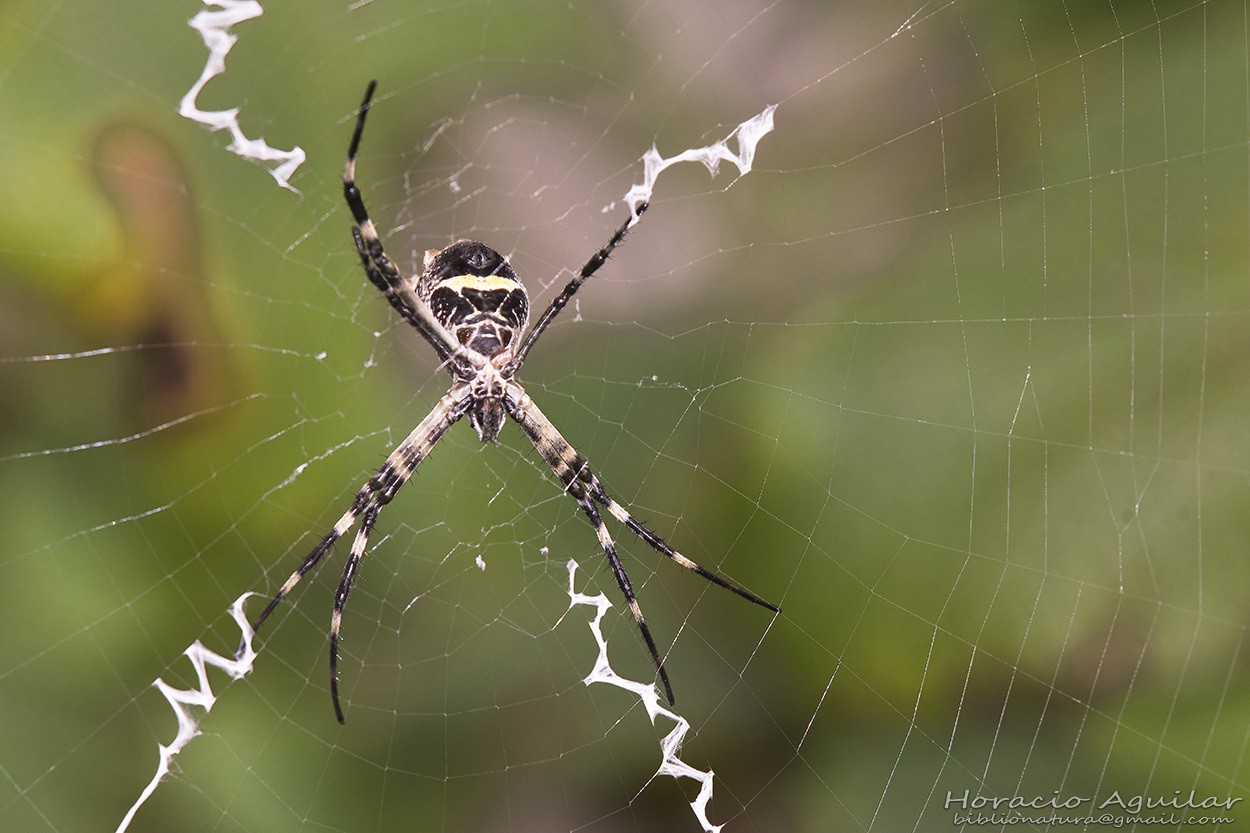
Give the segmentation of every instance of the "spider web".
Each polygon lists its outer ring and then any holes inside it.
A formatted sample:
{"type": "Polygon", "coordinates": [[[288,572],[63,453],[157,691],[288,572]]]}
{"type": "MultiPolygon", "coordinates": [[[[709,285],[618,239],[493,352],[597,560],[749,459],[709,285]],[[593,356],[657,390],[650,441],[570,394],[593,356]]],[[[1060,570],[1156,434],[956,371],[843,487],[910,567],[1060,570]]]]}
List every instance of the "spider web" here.
{"type": "Polygon", "coordinates": [[[0,689],[0,830],[69,831],[128,830],[644,830],[1245,829],[1250,705],[1246,648],[1249,525],[1250,17],[1246,3],[887,2],[870,4],[501,2],[374,3],[154,5],[12,3],[0,13],[0,182],[6,210],[0,220],[0,494],[7,523],[0,689]],[[412,270],[425,250],[468,236],[505,252],[542,307],[625,218],[651,148],[666,159],[715,144],[765,112],[775,121],[747,167],[675,165],[655,179],[648,213],[532,352],[520,381],[618,498],[684,553],[783,607],[776,619],[660,559],[619,525],[611,527],[674,682],[673,719],[648,709],[653,670],[589,528],[514,426],[485,449],[467,428],[454,428],[382,515],[343,621],[344,728],[333,719],[325,667],[330,608],[345,546],[297,589],[237,662],[236,599],[272,594],[389,452],[446,391],[446,374],[359,274],[339,179],[354,109],[369,78],[381,82],[357,173],[390,255],[412,270]],[[224,43],[186,25],[213,10],[237,14],[224,43]],[[178,115],[180,102],[214,122],[214,132],[178,115]],[[158,744],[177,751],[158,780],[158,744]]]}

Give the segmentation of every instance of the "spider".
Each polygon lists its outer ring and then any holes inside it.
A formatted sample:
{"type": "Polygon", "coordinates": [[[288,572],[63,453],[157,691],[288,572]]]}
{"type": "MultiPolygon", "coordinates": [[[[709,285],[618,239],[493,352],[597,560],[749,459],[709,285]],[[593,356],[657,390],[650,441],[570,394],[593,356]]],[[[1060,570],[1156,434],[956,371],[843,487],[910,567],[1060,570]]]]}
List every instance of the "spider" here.
{"type": "Polygon", "coordinates": [[[552,301],[523,339],[529,313],[529,294],[506,259],[484,243],[461,239],[441,250],[426,251],[421,274],[407,280],[387,256],[355,180],[356,156],[377,82],[371,80],[360,106],[344,169],[344,195],[355,222],[351,231],[365,274],[402,318],[428,342],[453,380],[449,391],[359,490],[350,507],[312,549],[253,622],[257,631],[276,607],[354,525],[360,521],[333,603],[329,644],[330,693],[338,723],[345,721],[338,689],[338,645],[343,610],[378,516],[454,423],[466,416],[483,443],[495,442],[508,417],[516,422],[555,476],[589,520],[652,659],[670,705],[675,701],[667,673],[613,540],[598,509],[599,505],[648,545],[682,567],[776,614],[780,609],[742,587],[684,557],[610,496],[588,465],[514,379],[532,347],[577,291],[606,261],[647,207],[643,202],[552,301]]]}

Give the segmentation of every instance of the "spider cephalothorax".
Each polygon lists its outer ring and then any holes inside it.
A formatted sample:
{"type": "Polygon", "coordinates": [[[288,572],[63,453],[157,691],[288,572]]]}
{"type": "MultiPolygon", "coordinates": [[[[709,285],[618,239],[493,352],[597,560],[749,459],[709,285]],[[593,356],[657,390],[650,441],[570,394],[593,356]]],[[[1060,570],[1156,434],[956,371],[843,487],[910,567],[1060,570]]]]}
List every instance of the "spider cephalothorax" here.
{"type": "Polygon", "coordinates": [[[557,295],[524,337],[529,311],[528,293],[505,258],[487,245],[466,239],[426,253],[421,274],[414,280],[405,279],[386,254],[355,181],[355,160],[376,82],[370,82],[359,112],[344,171],[344,195],[355,222],[352,233],[365,275],[381,291],[398,314],[427,340],[454,380],[449,391],[358,492],[352,504],[288,578],[257,619],[252,629],[258,629],[280,602],[351,527],[360,522],[335,598],[330,631],[330,689],[337,720],[344,721],[338,690],[337,653],[342,613],[377,517],[455,421],[467,416],[483,443],[496,440],[508,418],[514,420],[594,527],[600,544],[651,656],[670,704],[674,700],[667,674],[613,540],[599,512],[600,506],[651,547],[680,566],[775,613],[779,608],[678,553],[608,494],[588,464],[561,435],[514,378],[534,343],[587,279],[599,269],[648,205],[642,203],[557,295]]]}

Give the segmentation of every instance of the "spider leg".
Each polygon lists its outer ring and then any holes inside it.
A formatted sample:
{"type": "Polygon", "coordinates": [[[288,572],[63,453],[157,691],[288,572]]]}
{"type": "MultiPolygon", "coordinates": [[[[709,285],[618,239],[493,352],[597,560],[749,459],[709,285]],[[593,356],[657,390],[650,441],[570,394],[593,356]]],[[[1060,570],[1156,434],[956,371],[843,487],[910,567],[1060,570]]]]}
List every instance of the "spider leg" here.
{"type": "Polygon", "coordinates": [[[331,627],[331,691],[339,723],[344,722],[337,691],[337,646],[342,612],[354,575],[365,552],[369,534],[380,511],[412,476],[420,464],[450,427],[466,413],[474,400],[467,386],[453,387],[399,446],[394,449],[383,464],[358,492],[350,508],[321,539],[284,583],[254,622],[251,629],[257,632],[277,606],[320,561],[335,543],[363,516],[335,601],[331,627]]]}
{"type": "Polygon", "coordinates": [[[420,333],[433,348],[443,363],[454,361],[463,364],[474,365],[470,357],[452,335],[433,317],[425,303],[421,301],[409,282],[405,280],[385,252],[376,227],[370,217],[355,179],[356,158],[366,118],[377,81],[371,81],[362,102],[349,148],[343,176],[345,198],[356,224],[352,229],[353,238],[363,267],[368,278],[406,322],[420,333]]]}
{"type": "Polygon", "coordinates": [[[595,500],[605,506],[610,513],[646,543],[677,564],[749,601],[776,612],[780,609],[742,587],[701,566],[672,549],[662,538],[633,517],[627,510],[608,495],[586,462],[566,440],[517,383],[509,382],[506,390],[505,405],[509,414],[518,424],[568,493],[574,498],[595,527],[601,543],[646,643],[651,651],[671,702],[672,696],[662,664],[635,598],[628,578],[595,505],[595,500]]]}
{"type": "Polygon", "coordinates": [[[370,500],[370,486],[366,485],[359,491],[350,508],[323,537],[288,578],[252,624],[252,630],[257,632],[276,607],[294,588],[311,569],[316,566],[337,540],[345,534],[355,523],[370,500]]]}
{"type": "Polygon", "coordinates": [[[706,580],[774,613],[781,611],[779,607],[763,599],[741,586],[698,564],[675,550],[660,536],[632,516],[628,509],[610,497],[585,460],[571,446],[519,386],[514,381],[509,388],[514,410],[521,415],[512,414],[566,489],[572,493],[574,481],[580,481],[591,497],[606,508],[608,512],[648,545],[680,566],[700,576],[706,580]]]}
{"type": "Polygon", "coordinates": [[[678,565],[700,576],[710,582],[732,592],[746,600],[776,613],[781,612],[779,607],[763,599],[739,585],[705,568],[671,548],[665,540],[632,516],[628,510],[609,496],[595,476],[591,474],[589,483],[591,496],[601,504],[618,520],[643,541],[678,565]]]}
{"type": "Polygon", "coordinates": [[[331,624],[329,649],[330,691],[337,720],[341,724],[345,723],[338,690],[338,646],[342,615],[357,570],[365,554],[369,537],[383,504],[375,500],[368,505],[363,514],[361,525],[353,542],[341,581],[335,595],[331,624]]]}
{"type": "Polygon", "coordinates": [[[578,503],[592,524],[619,586],[626,599],[630,611],[650,653],[665,691],[666,699],[671,706],[674,702],[674,697],[670,682],[655,642],[646,623],[631,583],[617,552],[613,541],[594,503],[583,492],[582,496],[577,497],[578,503]]]}
{"type": "Polygon", "coordinates": [[[636,210],[616,231],[607,243],[590,258],[579,272],[550,304],[533,326],[505,372],[510,378],[520,368],[528,352],[549,325],[575,294],[585,281],[593,275],[606,261],[614,250],[624,239],[628,231],[647,209],[648,203],[644,202],[639,204],[636,210]]]}

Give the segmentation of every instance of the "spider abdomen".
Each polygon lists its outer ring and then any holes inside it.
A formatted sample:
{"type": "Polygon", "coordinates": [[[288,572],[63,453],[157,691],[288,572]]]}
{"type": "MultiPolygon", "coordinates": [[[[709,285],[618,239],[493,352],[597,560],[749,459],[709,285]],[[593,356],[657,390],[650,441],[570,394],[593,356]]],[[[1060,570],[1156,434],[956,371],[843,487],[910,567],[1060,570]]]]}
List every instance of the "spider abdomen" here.
{"type": "Polygon", "coordinates": [[[434,288],[430,300],[431,308],[436,318],[466,347],[488,357],[511,345],[525,322],[528,308],[528,299],[524,287],[518,282],[497,277],[458,276],[441,282],[434,288]]]}
{"type": "Polygon", "coordinates": [[[486,357],[491,357],[510,347],[527,323],[529,308],[528,293],[504,258],[492,249],[483,244],[470,241],[460,241],[444,249],[427,254],[426,267],[419,281],[419,291],[425,298],[435,318],[465,347],[486,357]]]}

